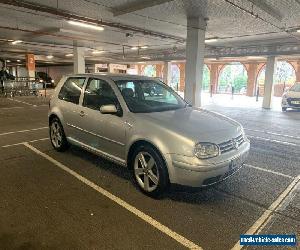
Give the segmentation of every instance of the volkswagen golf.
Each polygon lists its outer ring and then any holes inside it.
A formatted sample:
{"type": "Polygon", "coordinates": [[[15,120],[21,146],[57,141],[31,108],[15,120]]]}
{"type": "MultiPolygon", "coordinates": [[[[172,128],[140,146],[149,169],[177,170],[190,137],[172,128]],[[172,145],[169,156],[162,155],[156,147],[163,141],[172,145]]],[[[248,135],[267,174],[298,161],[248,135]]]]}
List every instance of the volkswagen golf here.
{"type": "Polygon", "coordinates": [[[71,143],[120,165],[127,166],[137,186],[146,194],[155,197],[160,195],[172,184],[196,187],[209,186],[224,180],[238,171],[244,163],[250,148],[250,144],[241,125],[237,122],[225,116],[199,108],[190,105],[168,86],[156,79],[142,76],[137,76],[110,74],[84,74],[80,75],[71,75],[63,77],[55,89],[49,105],[49,119],[50,139],[55,151],[65,151],[71,143]],[[149,93],[148,89],[155,89],[158,94],[153,95],[149,93]]]}

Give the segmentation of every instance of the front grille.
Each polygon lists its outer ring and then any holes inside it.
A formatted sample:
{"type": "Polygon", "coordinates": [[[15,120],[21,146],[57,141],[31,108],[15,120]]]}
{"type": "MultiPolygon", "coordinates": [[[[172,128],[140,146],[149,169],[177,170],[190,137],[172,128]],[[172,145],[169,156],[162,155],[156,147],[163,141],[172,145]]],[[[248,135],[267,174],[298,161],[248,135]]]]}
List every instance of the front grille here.
{"type": "Polygon", "coordinates": [[[242,134],[237,137],[222,143],[221,143],[218,145],[220,149],[220,153],[222,154],[230,151],[233,150],[237,149],[244,141],[244,138],[242,134]]]}
{"type": "Polygon", "coordinates": [[[300,102],[300,98],[288,98],[287,101],[289,105],[289,106],[296,107],[300,107],[300,104],[296,104],[292,103],[295,102],[293,101],[300,102]]]}

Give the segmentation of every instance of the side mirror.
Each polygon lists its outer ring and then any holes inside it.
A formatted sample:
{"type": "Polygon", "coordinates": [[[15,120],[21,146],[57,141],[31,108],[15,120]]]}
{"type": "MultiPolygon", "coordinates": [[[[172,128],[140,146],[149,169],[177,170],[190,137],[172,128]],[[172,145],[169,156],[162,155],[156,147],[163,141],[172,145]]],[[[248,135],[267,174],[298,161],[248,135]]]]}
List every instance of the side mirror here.
{"type": "Polygon", "coordinates": [[[104,105],[100,107],[100,112],[103,114],[117,114],[118,111],[115,105],[111,104],[109,105],[104,105]]]}

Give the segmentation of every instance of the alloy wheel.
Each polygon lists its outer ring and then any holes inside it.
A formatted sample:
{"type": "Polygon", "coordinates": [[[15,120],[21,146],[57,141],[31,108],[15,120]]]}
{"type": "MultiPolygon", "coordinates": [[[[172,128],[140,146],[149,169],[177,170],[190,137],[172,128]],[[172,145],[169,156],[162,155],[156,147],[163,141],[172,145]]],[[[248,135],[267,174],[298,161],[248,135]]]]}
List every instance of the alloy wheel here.
{"type": "Polygon", "coordinates": [[[61,147],[63,138],[62,130],[59,123],[56,121],[52,123],[50,129],[51,140],[55,148],[57,148],[61,147]]]}
{"type": "Polygon", "coordinates": [[[146,192],[150,192],[154,191],[157,187],[159,183],[159,172],[157,166],[157,165],[154,159],[149,153],[145,152],[140,152],[136,155],[134,165],[134,174],[139,186],[146,192]]]}

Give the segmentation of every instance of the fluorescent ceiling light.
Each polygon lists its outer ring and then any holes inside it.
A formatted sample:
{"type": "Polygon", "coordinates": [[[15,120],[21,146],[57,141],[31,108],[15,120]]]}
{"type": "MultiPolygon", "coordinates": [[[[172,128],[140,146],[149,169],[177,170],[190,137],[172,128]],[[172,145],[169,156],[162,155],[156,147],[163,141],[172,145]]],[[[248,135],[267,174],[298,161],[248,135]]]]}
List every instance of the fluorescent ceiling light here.
{"type": "Polygon", "coordinates": [[[14,45],[21,43],[23,42],[20,40],[16,40],[11,43],[14,45]]]}
{"type": "Polygon", "coordinates": [[[136,47],[131,47],[131,50],[138,50],[138,47],[134,46],[136,47]]]}
{"type": "Polygon", "coordinates": [[[22,61],[18,59],[17,62],[21,62],[22,61]]]}
{"type": "Polygon", "coordinates": [[[13,42],[15,40],[8,39],[10,40],[6,40],[9,42],[13,42]]]}
{"type": "Polygon", "coordinates": [[[136,62],[139,64],[144,64],[146,62],[136,62]]]}
{"type": "Polygon", "coordinates": [[[10,60],[6,60],[7,64],[8,63],[12,62],[10,60]]]}
{"type": "Polygon", "coordinates": [[[214,38],[210,38],[212,39],[205,39],[205,43],[209,43],[218,41],[218,39],[214,38]]]}
{"type": "Polygon", "coordinates": [[[49,59],[51,59],[55,56],[51,55],[45,56],[49,59]]]}
{"type": "Polygon", "coordinates": [[[145,59],[152,59],[148,56],[143,56],[140,58],[145,59]]]}
{"type": "Polygon", "coordinates": [[[142,49],[147,49],[149,47],[145,45],[146,46],[141,46],[142,49]]]}
{"type": "Polygon", "coordinates": [[[64,55],[67,57],[72,57],[74,55],[71,53],[69,54],[64,55]]]}
{"type": "Polygon", "coordinates": [[[298,29],[297,32],[300,33],[300,29],[298,29]]]}
{"type": "Polygon", "coordinates": [[[92,54],[100,54],[104,52],[105,51],[100,50],[102,51],[98,50],[94,50],[96,51],[92,51],[92,54]]]}
{"type": "Polygon", "coordinates": [[[101,26],[98,26],[86,23],[74,21],[68,21],[69,24],[81,27],[92,29],[100,31],[102,31],[105,29],[101,26]]]}

